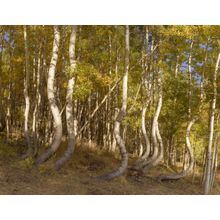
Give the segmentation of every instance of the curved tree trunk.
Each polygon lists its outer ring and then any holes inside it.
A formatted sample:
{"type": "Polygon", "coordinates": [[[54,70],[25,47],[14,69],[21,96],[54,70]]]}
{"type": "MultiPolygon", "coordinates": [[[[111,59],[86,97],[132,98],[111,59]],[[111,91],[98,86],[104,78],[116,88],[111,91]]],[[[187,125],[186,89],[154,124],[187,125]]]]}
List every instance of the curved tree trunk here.
{"type": "Polygon", "coordinates": [[[162,139],[160,135],[158,124],[158,119],[161,111],[163,98],[162,97],[162,88],[161,83],[161,79],[160,75],[158,79],[159,93],[159,97],[157,106],[153,121],[152,128],[152,134],[153,146],[154,148],[152,156],[147,160],[142,163],[142,167],[144,172],[146,172],[150,167],[155,166],[163,159],[160,158],[163,158],[163,144],[162,139]],[[162,149],[161,152],[160,154],[160,149],[162,149]]]}
{"type": "Polygon", "coordinates": [[[30,107],[30,98],[28,93],[29,87],[30,70],[29,65],[29,47],[27,35],[27,28],[28,27],[24,26],[24,35],[25,53],[25,71],[24,88],[25,107],[24,116],[25,121],[24,122],[24,134],[25,138],[28,148],[27,152],[23,155],[22,154],[22,159],[24,159],[29,156],[33,153],[33,151],[31,143],[30,136],[28,128],[28,123],[30,107]]]}
{"type": "MultiPolygon", "coordinates": [[[[146,97],[146,101],[144,105],[143,105],[141,117],[141,128],[144,139],[145,145],[145,152],[134,164],[132,168],[133,169],[137,170],[141,168],[143,163],[147,160],[150,154],[151,146],[151,144],[148,136],[146,130],[146,126],[145,121],[146,111],[148,106],[150,102],[150,93],[151,85],[148,78],[149,72],[149,67],[150,63],[148,51],[149,43],[149,35],[148,26],[145,26],[144,34],[143,49],[143,55],[142,59],[143,59],[142,65],[143,73],[142,81],[144,89],[145,89],[146,97]]],[[[151,47],[150,56],[152,53],[152,49],[151,47]]]]}
{"type": "Polygon", "coordinates": [[[143,172],[147,172],[149,169],[150,168],[156,166],[163,160],[164,156],[164,147],[162,138],[159,130],[158,123],[156,123],[156,129],[155,127],[157,146],[156,153],[148,160],[144,163],[142,164],[143,172]]]}
{"type": "Polygon", "coordinates": [[[75,134],[74,129],[73,110],[73,101],[72,99],[74,86],[75,82],[74,71],[76,67],[75,50],[76,34],[77,30],[77,26],[72,26],[72,30],[70,38],[69,53],[70,64],[71,72],[71,76],[69,80],[68,81],[67,91],[66,100],[66,119],[68,135],[68,145],[67,149],[64,154],[55,164],[55,169],[57,170],[61,168],[62,164],[70,158],[74,150],[75,146],[75,134]]]}
{"type": "Polygon", "coordinates": [[[142,114],[141,125],[142,131],[144,138],[146,149],[144,155],[143,154],[142,159],[145,159],[143,160],[147,159],[150,153],[150,142],[149,138],[147,134],[145,120],[146,115],[146,111],[150,101],[148,100],[146,104],[144,106],[142,110],[142,114]]]}
{"type": "Polygon", "coordinates": [[[54,138],[51,147],[46,150],[42,155],[37,158],[36,163],[38,165],[42,164],[45,161],[56,151],[59,146],[61,142],[62,134],[62,122],[60,112],[56,103],[55,96],[54,79],[55,81],[55,71],[58,58],[58,52],[59,48],[60,36],[59,28],[58,26],[54,26],[54,34],[53,51],[49,70],[48,74],[47,89],[49,104],[53,117],[54,123],[54,130],[55,128],[54,134],[54,138]]]}
{"type": "Polygon", "coordinates": [[[164,156],[164,147],[162,138],[160,132],[158,123],[157,122],[156,133],[156,134],[159,145],[160,149],[159,147],[159,152],[158,156],[154,162],[153,165],[155,166],[161,162],[163,160],[164,156]]]}
{"type": "Polygon", "coordinates": [[[141,127],[142,133],[144,137],[145,145],[145,152],[141,157],[141,158],[137,160],[132,168],[133,169],[140,169],[142,167],[142,163],[149,157],[150,153],[150,142],[149,138],[147,134],[145,122],[146,111],[150,101],[148,99],[147,101],[142,109],[141,127]]]}
{"type": "Polygon", "coordinates": [[[128,163],[128,156],[124,140],[123,139],[120,134],[120,127],[123,120],[126,115],[127,105],[127,89],[128,81],[129,61],[129,27],[130,26],[126,25],[125,30],[125,72],[123,77],[122,106],[122,107],[116,119],[114,127],[114,134],[116,141],[117,145],[118,144],[121,156],[121,163],[120,167],[111,173],[99,177],[99,178],[107,180],[109,180],[120,176],[126,171],[128,163]]]}
{"type": "Polygon", "coordinates": [[[170,180],[177,180],[184,177],[189,175],[193,171],[194,163],[194,156],[193,149],[191,145],[190,138],[190,134],[191,128],[198,118],[196,117],[189,122],[189,123],[186,130],[186,142],[187,152],[189,156],[189,164],[187,168],[183,171],[177,174],[169,175],[163,175],[156,177],[156,179],[161,181],[170,180]]]}

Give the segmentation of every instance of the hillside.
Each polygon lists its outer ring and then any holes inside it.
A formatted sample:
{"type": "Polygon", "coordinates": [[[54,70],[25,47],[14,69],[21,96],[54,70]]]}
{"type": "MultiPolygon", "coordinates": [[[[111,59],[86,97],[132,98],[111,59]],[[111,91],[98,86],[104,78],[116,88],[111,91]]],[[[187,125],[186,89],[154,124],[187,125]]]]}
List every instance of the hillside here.
{"type": "MultiPolygon", "coordinates": [[[[22,145],[20,146],[14,143],[9,145],[1,143],[0,152],[0,194],[20,194],[43,195],[52,194],[58,195],[62,194],[67,195],[143,195],[147,194],[162,195],[202,194],[202,189],[199,183],[200,177],[196,176],[194,179],[194,183],[192,185],[192,177],[190,177],[176,181],[157,182],[149,176],[159,175],[162,172],[168,172],[164,168],[159,166],[151,171],[148,177],[131,175],[127,173],[123,176],[111,181],[102,181],[98,180],[94,177],[111,170],[117,166],[117,160],[112,157],[114,156],[106,152],[100,152],[82,146],[77,146],[74,154],[70,161],[59,171],[57,172],[53,170],[53,166],[56,156],[52,158],[43,165],[39,167],[34,166],[29,158],[24,161],[19,159],[19,155],[23,148],[22,145]]],[[[215,194],[220,194],[220,189],[219,180],[217,180],[212,193],[215,194]]]]}

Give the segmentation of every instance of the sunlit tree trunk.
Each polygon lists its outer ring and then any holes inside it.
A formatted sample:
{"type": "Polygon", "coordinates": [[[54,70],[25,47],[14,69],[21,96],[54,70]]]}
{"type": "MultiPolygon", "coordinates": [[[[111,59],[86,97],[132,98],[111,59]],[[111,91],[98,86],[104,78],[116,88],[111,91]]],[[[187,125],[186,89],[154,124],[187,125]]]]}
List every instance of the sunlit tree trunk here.
{"type": "Polygon", "coordinates": [[[216,63],[216,65],[213,77],[213,97],[212,102],[210,108],[210,114],[209,133],[209,140],[207,150],[207,156],[206,154],[207,160],[207,168],[205,177],[204,190],[204,194],[208,194],[210,191],[211,185],[212,167],[212,152],[213,138],[214,132],[215,114],[216,103],[217,91],[217,87],[216,82],[219,65],[220,59],[220,54],[219,52],[218,57],[216,63]]]}
{"type": "MultiPolygon", "coordinates": [[[[188,60],[188,87],[189,85],[188,94],[188,125],[186,131],[186,147],[188,151],[185,151],[188,152],[190,148],[191,149],[192,149],[190,139],[190,130],[196,119],[197,118],[192,117],[192,53],[193,45],[194,43],[192,39],[190,45],[190,50],[188,60]]],[[[183,168],[184,170],[188,170],[187,167],[191,165],[190,162],[188,163],[188,159],[190,161],[189,154],[187,153],[185,155],[183,168]]],[[[193,154],[192,155],[194,158],[193,154]]],[[[193,160],[194,162],[194,159],[193,160]]]]}
{"type": "Polygon", "coordinates": [[[216,176],[217,169],[218,165],[218,149],[220,134],[218,133],[217,132],[215,139],[213,152],[212,163],[212,173],[210,186],[211,185],[210,189],[214,188],[213,187],[216,176]]]}
{"type": "Polygon", "coordinates": [[[41,72],[40,74],[41,68],[41,51],[39,51],[37,66],[36,81],[36,96],[35,105],[33,113],[33,118],[32,129],[33,133],[34,151],[34,155],[36,155],[38,150],[39,136],[39,109],[41,102],[40,84],[41,78],[41,72]]]}
{"type": "MultiPolygon", "coordinates": [[[[150,154],[151,146],[150,140],[148,134],[147,135],[146,122],[146,113],[148,106],[149,108],[150,100],[151,84],[149,81],[149,64],[150,66],[148,50],[149,44],[149,35],[148,26],[146,26],[143,33],[144,35],[143,45],[142,60],[142,68],[143,72],[142,81],[142,85],[145,95],[146,98],[145,98],[141,113],[141,129],[144,140],[145,150],[144,154],[136,161],[133,167],[135,169],[139,169],[141,168],[143,164],[142,163],[147,160],[150,154]]],[[[150,53],[151,56],[152,51],[152,47],[150,53]]],[[[142,143],[141,145],[141,149],[143,147],[142,143]]]]}
{"type": "Polygon", "coordinates": [[[195,117],[189,123],[186,130],[186,143],[187,153],[189,157],[189,164],[186,169],[179,173],[170,175],[161,175],[156,178],[161,181],[168,180],[177,180],[184,177],[188,175],[192,172],[194,165],[194,156],[193,149],[190,142],[190,131],[192,126],[196,121],[199,118],[195,117]]]}
{"type": "Polygon", "coordinates": [[[59,169],[65,161],[67,161],[71,156],[74,150],[75,146],[75,135],[74,128],[73,109],[73,99],[72,99],[75,81],[75,79],[74,72],[76,67],[75,48],[77,26],[72,26],[72,29],[70,38],[69,49],[70,68],[70,77],[68,81],[67,91],[66,100],[66,118],[68,137],[68,145],[67,149],[62,157],[57,161],[55,165],[55,169],[59,169]]]}
{"type": "Polygon", "coordinates": [[[205,69],[207,64],[208,52],[208,48],[209,40],[208,38],[206,45],[205,51],[205,55],[203,64],[203,68],[202,73],[201,80],[200,84],[201,94],[200,96],[202,101],[203,101],[205,97],[204,98],[205,94],[204,92],[205,80],[205,69]]]}
{"type": "Polygon", "coordinates": [[[30,98],[28,93],[29,87],[30,70],[29,63],[29,46],[27,34],[27,28],[28,27],[24,26],[24,35],[25,53],[25,71],[24,88],[25,106],[24,117],[25,121],[24,122],[24,134],[28,148],[27,152],[21,157],[25,158],[33,153],[30,137],[28,125],[29,114],[30,108],[30,98]]]}
{"type": "Polygon", "coordinates": [[[159,130],[158,123],[158,119],[161,111],[163,99],[162,94],[162,83],[161,74],[159,71],[158,83],[159,91],[159,95],[158,102],[155,114],[153,119],[152,130],[153,151],[153,153],[151,157],[145,162],[143,164],[144,168],[143,169],[145,173],[150,167],[155,166],[163,159],[163,143],[159,130]]]}
{"type": "Polygon", "coordinates": [[[127,24],[125,27],[125,71],[122,84],[123,84],[122,93],[122,107],[116,119],[114,129],[114,134],[117,144],[118,144],[121,156],[121,163],[120,167],[111,173],[103,176],[101,176],[101,178],[109,180],[117,177],[120,176],[126,171],[128,163],[128,154],[126,148],[125,143],[120,134],[120,130],[121,124],[127,112],[127,96],[128,82],[129,62],[129,27],[127,24]]]}
{"type": "Polygon", "coordinates": [[[194,42],[193,43],[193,39],[190,44],[190,50],[188,60],[188,83],[189,87],[188,92],[188,124],[186,130],[186,134],[185,138],[186,142],[186,150],[184,162],[184,168],[182,172],[176,174],[170,175],[162,175],[158,177],[156,177],[160,180],[177,180],[188,175],[193,171],[194,163],[194,155],[192,146],[190,140],[190,134],[191,128],[198,118],[194,116],[193,118],[192,115],[192,50],[194,42]],[[187,163],[186,158],[188,158],[189,162],[190,163],[187,163]]]}
{"type": "Polygon", "coordinates": [[[60,112],[58,107],[56,103],[55,92],[54,84],[55,78],[55,74],[56,66],[58,58],[58,54],[60,39],[60,35],[59,28],[58,26],[54,26],[54,36],[53,49],[52,56],[50,64],[49,72],[48,73],[47,88],[47,92],[49,103],[50,108],[53,116],[54,124],[54,136],[53,141],[51,147],[47,149],[44,153],[37,158],[36,163],[38,165],[42,164],[45,161],[56,151],[59,146],[61,142],[62,134],[62,122],[60,112]]]}

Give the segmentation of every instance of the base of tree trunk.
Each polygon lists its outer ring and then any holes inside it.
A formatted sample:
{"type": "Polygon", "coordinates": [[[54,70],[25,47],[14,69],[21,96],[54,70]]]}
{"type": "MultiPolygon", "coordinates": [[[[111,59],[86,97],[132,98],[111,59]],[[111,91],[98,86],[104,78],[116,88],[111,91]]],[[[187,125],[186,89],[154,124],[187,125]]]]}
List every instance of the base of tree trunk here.
{"type": "Polygon", "coordinates": [[[60,170],[64,163],[70,159],[74,151],[75,147],[75,143],[74,139],[70,139],[72,140],[69,140],[67,149],[66,150],[64,154],[60,159],[56,161],[54,168],[54,169],[58,171],[59,170],[60,170]]]}

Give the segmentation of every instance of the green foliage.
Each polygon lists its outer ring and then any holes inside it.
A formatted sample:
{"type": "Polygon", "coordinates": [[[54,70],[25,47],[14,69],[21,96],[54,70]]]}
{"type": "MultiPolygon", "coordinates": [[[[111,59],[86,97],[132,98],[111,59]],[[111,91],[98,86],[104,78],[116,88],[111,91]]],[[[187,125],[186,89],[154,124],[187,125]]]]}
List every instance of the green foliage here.
{"type": "Polygon", "coordinates": [[[78,63],[75,70],[73,71],[72,72],[71,68],[67,68],[67,73],[70,75],[74,76],[76,79],[76,85],[74,91],[74,95],[77,99],[84,100],[89,94],[97,89],[101,91],[111,85],[112,81],[110,77],[106,75],[101,73],[92,65],[88,63],[78,63]]]}
{"type": "MultiPolygon", "coordinates": [[[[160,72],[162,76],[163,104],[159,119],[159,124],[166,151],[169,147],[167,143],[173,138],[178,139],[176,146],[179,156],[185,146],[185,132],[188,120],[189,96],[189,89],[191,89],[191,108],[193,116],[198,115],[199,119],[193,127],[191,133],[191,138],[195,151],[196,159],[202,162],[202,155],[207,144],[209,113],[210,103],[213,97],[213,74],[219,48],[218,42],[220,34],[220,26],[161,26],[130,26],[130,44],[129,65],[127,114],[122,125],[127,127],[127,140],[136,144],[134,149],[138,149],[141,138],[140,130],[141,124],[141,111],[148,95],[143,85],[143,75],[152,83],[151,102],[146,112],[146,129],[151,132],[151,125],[157,106],[159,90],[158,77],[160,72]],[[194,43],[192,50],[192,84],[190,88],[189,84],[188,61],[192,39],[194,43]],[[201,104],[200,83],[203,76],[205,80],[204,90],[205,98],[201,104]],[[146,42],[146,30],[148,30],[148,42],[146,42]],[[204,63],[206,52],[207,56],[206,66],[204,63]],[[208,48],[207,52],[205,47],[208,42],[208,48]]],[[[57,65],[55,83],[57,89],[56,100],[59,106],[64,106],[68,80],[71,76],[75,78],[74,99],[83,111],[80,126],[87,120],[90,113],[108,92],[112,86],[124,73],[124,61],[125,53],[124,26],[79,26],[77,33],[76,46],[76,65],[74,69],[70,67],[68,45],[69,47],[70,26],[61,26],[61,40],[57,65]],[[91,95],[91,107],[85,100],[91,95]]],[[[0,52],[0,93],[2,106],[9,107],[11,116],[12,129],[22,130],[24,116],[23,112],[24,102],[23,85],[25,73],[25,64],[23,30],[23,26],[1,26],[1,44],[3,48],[0,52]]],[[[47,107],[47,73],[51,60],[53,40],[53,26],[28,26],[28,33],[30,60],[30,86],[29,90],[31,105],[29,119],[31,128],[32,115],[36,99],[36,73],[38,69],[38,58],[40,62],[40,91],[42,102],[39,108],[42,113],[38,126],[44,136],[45,127],[51,116],[47,107]]],[[[113,129],[115,116],[115,108],[120,109],[122,102],[122,81],[92,120],[93,139],[100,139],[107,136],[106,124],[110,121],[110,133],[113,129]]],[[[28,168],[32,166],[32,160],[29,158],[23,162],[23,166],[28,168]]],[[[220,99],[218,94],[216,116],[218,114],[220,99]]],[[[217,81],[218,93],[220,92],[220,79],[218,76],[217,81]]],[[[3,147],[0,152],[11,153],[3,147]]],[[[83,138],[87,138],[87,130],[85,130],[83,138]]],[[[220,129],[218,124],[216,130],[220,129]]]]}

